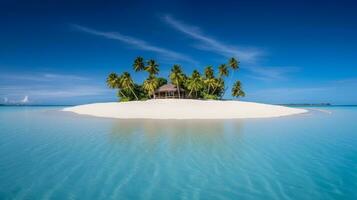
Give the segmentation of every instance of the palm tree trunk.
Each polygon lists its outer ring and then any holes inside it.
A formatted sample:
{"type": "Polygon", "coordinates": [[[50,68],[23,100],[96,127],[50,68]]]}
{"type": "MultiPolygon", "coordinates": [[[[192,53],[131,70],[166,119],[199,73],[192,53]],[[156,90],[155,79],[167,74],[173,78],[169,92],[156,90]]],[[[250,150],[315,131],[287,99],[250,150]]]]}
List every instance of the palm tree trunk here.
{"type": "Polygon", "coordinates": [[[215,87],[212,93],[214,95],[215,90],[216,92],[217,87],[215,87]]]}
{"type": "Polygon", "coordinates": [[[119,93],[126,98],[127,98],[125,94],[119,89],[119,93]]]}
{"type": "Polygon", "coordinates": [[[193,93],[193,89],[191,89],[188,95],[190,98],[191,96],[192,91],[193,93]]]}
{"type": "Polygon", "coordinates": [[[234,78],[234,74],[235,70],[233,68],[232,72],[232,76],[231,74],[229,81],[229,85],[233,84],[232,83],[232,78],[234,78]]]}
{"type": "Polygon", "coordinates": [[[178,95],[180,100],[180,88],[178,82],[179,81],[176,81],[178,90],[178,95]]]}
{"type": "Polygon", "coordinates": [[[139,100],[132,88],[133,87],[129,87],[134,96],[135,96],[136,100],[139,100]]]}
{"type": "MultiPolygon", "coordinates": [[[[213,95],[218,87],[216,86],[213,91],[212,93],[213,95]]],[[[221,84],[221,81],[220,82],[221,84]]]]}

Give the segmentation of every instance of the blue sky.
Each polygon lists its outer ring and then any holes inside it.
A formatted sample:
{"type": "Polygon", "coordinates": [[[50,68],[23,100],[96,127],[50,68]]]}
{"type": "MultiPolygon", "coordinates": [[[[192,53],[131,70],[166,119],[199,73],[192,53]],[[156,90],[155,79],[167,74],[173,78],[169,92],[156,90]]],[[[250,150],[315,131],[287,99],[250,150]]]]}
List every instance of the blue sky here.
{"type": "MultiPolygon", "coordinates": [[[[112,2],[88,1],[14,1],[6,0],[0,2],[0,102],[25,102],[33,104],[75,104],[110,101],[116,100],[115,91],[106,88],[105,79],[108,73],[129,71],[137,82],[143,82],[145,73],[134,73],[131,67],[133,59],[137,56],[156,59],[160,66],[160,75],[166,77],[172,65],[176,63],[182,65],[186,73],[190,74],[195,67],[201,70],[206,66],[225,63],[228,57],[237,56],[241,62],[241,68],[233,77],[242,81],[247,97],[243,100],[271,103],[310,103],[328,102],[336,104],[357,104],[357,17],[355,13],[357,3],[353,1],[198,1],[118,1],[112,2]]],[[[231,98],[228,91],[225,98],[231,98]]]]}

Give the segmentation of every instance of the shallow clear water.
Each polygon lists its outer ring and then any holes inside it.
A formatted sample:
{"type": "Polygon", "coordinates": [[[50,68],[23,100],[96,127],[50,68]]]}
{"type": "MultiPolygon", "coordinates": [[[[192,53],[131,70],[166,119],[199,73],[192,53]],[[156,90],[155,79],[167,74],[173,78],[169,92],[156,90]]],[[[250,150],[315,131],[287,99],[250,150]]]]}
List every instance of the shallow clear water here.
{"type": "Polygon", "coordinates": [[[118,120],[87,117],[58,111],[62,107],[0,107],[0,199],[266,199],[357,199],[357,107],[330,107],[318,108],[332,112],[330,113],[313,110],[307,114],[280,118],[240,120],[184,120],[180,121],[170,120],[157,121],[153,120],[118,120]]]}

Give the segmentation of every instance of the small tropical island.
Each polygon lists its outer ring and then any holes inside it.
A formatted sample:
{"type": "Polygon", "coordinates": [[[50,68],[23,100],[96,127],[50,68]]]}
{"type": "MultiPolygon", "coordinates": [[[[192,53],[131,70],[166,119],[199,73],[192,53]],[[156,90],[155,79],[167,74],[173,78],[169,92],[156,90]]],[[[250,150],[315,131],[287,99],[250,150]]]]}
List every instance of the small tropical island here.
{"type": "MultiPolygon", "coordinates": [[[[155,99],[167,99],[171,98],[184,99],[205,99],[218,100],[222,98],[226,91],[225,82],[225,78],[229,76],[231,71],[233,79],[235,71],[239,69],[239,61],[232,57],[227,64],[222,64],[218,66],[218,74],[216,75],[213,66],[207,66],[202,74],[197,70],[193,70],[191,75],[186,75],[183,71],[180,65],[176,64],[172,66],[168,79],[158,76],[159,72],[159,65],[155,60],[151,59],[145,62],[143,57],[137,57],[132,65],[134,72],[140,72],[144,71],[148,73],[147,79],[141,84],[135,84],[129,72],[125,72],[120,75],[113,73],[109,74],[106,82],[109,88],[116,89],[118,90],[119,101],[123,102],[127,101],[155,99]]],[[[236,81],[233,86],[232,91],[232,97],[244,97],[245,95],[240,81],[236,81]]]]}
{"type": "MultiPolygon", "coordinates": [[[[116,73],[110,73],[106,79],[106,83],[109,88],[117,90],[118,102],[100,103],[89,104],[66,108],[63,110],[81,114],[102,117],[126,119],[226,119],[249,118],[256,118],[277,117],[305,113],[307,110],[282,106],[272,105],[234,100],[227,100],[223,99],[228,87],[225,82],[228,77],[231,83],[234,78],[234,74],[239,68],[239,60],[233,57],[229,59],[227,63],[222,64],[217,67],[217,74],[213,66],[206,66],[202,74],[195,68],[190,75],[185,74],[180,65],[174,64],[171,68],[168,79],[159,76],[159,65],[156,61],[152,59],[145,61],[143,57],[137,57],[132,64],[133,71],[139,73],[146,72],[149,76],[140,84],[135,83],[129,72],[124,72],[119,75],[116,73]]],[[[235,80],[230,91],[232,96],[237,98],[246,96],[243,90],[242,84],[239,80],[235,80]]]]}

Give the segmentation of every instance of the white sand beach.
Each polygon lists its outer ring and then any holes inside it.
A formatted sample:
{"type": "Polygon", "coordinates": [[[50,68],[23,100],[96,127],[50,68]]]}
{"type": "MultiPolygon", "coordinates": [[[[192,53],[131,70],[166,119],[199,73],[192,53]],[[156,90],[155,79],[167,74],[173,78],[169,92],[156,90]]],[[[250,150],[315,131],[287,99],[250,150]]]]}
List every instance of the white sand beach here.
{"type": "Polygon", "coordinates": [[[142,101],[120,102],[98,103],[75,106],[63,109],[63,111],[73,112],[79,114],[100,117],[126,119],[228,119],[251,118],[261,118],[278,117],[299,114],[307,112],[307,110],[282,106],[273,105],[240,101],[229,101],[207,100],[175,99],[157,99],[153,100],[142,101]]]}

